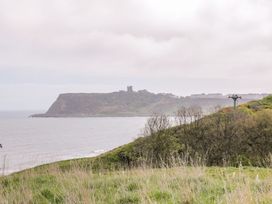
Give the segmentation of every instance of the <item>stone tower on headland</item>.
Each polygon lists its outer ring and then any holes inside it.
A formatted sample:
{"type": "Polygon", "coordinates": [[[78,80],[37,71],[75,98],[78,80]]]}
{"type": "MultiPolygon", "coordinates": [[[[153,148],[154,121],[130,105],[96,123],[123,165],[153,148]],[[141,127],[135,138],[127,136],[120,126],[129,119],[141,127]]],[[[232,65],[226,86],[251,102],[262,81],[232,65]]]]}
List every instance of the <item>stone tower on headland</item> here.
{"type": "Polygon", "coordinates": [[[132,93],[133,91],[133,86],[127,86],[127,92],[132,93]]]}

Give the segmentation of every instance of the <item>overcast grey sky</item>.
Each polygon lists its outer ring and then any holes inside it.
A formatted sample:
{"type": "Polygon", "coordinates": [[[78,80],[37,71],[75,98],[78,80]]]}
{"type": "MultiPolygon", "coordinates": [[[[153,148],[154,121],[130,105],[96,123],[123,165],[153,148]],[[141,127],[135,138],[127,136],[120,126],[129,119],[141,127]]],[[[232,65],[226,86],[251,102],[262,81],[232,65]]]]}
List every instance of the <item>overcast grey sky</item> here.
{"type": "Polygon", "coordinates": [[[221,92],[225,93],[272,92],[272,0],[133,0],[0,0],[0,110],[47,109],[60,92],[107,92],[123,89],[128,85],[134,85],[136,89],[147,89],[154,92],[171,92],[178,95],[187,95],[195,93],[221,92]]]}

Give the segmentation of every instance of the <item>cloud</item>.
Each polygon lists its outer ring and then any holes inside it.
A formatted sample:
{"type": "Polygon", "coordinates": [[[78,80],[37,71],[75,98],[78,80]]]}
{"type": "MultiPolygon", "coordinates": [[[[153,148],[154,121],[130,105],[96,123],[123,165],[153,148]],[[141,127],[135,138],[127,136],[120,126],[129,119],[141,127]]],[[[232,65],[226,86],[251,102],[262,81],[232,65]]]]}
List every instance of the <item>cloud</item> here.
{"type": "MultiPolygon", "coordinates": [[[[267,86],[272,85],[269,81],[272,75],[272,71],[270,67],[272,63],[272,2],[268,0],[224,0],[220,1],[210,0],[205,1],[197,0],[188,1],[174,0],[49,0],[0,0],[0,73],[0,84],[41,83],[58,86],[68,84],[78,85],[91,83],[86,78],[101,80],[101,85],[111,78],[114,82],[113,87],[117,87],[117,82],[120,78],[124,81],[130,80],[136,84],[145,84],[151,86],[146,88],[155,89],[157,83],[161,80],[165,81],[165,90],[175,89],[179,94],[184,90],[177,90],[175,86],[179,86],[178,81],[185,81],[189,80],[203,82],[207,90],[216,92],[231,90],[230,85],[224,81],[233,81],[238,90],[245,90],[240,81],[250,82],[255,80],[255,84],[248,83],[248,89],[255,90],[256,83],[261,85],[257,90],[267,90],[267,86]],[[217,86],[206,81],[217,83],[220,78],[223,85],[217,86]],[[170,86],[170,81],[177,81],[170,86]]],[[[201,90],[194,86],[190,86],[186,93],[201,90]]]]}

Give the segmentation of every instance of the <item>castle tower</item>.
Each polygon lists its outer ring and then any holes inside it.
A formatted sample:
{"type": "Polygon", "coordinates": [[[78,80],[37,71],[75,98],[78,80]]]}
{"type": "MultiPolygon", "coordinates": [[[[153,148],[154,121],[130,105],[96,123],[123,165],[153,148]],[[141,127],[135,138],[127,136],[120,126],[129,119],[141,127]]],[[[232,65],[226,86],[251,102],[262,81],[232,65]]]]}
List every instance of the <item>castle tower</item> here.
{"type": "Polygon", "coordinates": [[[127,92],[131,93],[132,91],[133,93],[133,86],[127,86],[127,92]]]}

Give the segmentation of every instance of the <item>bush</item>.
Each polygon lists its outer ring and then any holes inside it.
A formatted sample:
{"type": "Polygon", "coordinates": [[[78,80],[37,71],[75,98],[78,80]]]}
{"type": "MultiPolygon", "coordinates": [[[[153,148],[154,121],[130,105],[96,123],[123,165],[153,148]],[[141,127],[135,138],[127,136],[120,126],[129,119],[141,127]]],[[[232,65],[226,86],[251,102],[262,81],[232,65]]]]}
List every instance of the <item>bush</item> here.
{"type": "Polygon", "coordinates": [[[222,109],[215,113],[208,116],[203,117],[201,109],[191,108],[187,109],[183,107],[178,113],[177,118],[178,126],[174,127],[170,127],[168,116],[160,116],[156,115],[148,120],[145,133],[148,131],[149,135],[138,139],[132,143],[119,148],[111,152],[99,157],[118,167],[118,166],[127,167],[135,166],[144,163],[153,167],[169,166],[173,165],[173,161],[180,158],[197,161],[201,161],[210,166],[217,165],[230,165],[237,166],[241,164],[246,165],[263,166],[267,166],[267,158],[272,152],[272,97],[268,97],[260,101],[255,101],[240,106],[235,110],[228,108],[222,109]],[[254,106],[258,106],[257,111],[254,106]]]}

